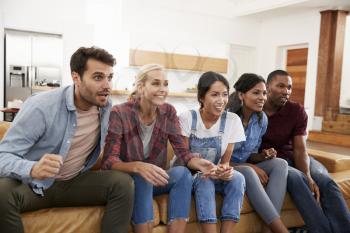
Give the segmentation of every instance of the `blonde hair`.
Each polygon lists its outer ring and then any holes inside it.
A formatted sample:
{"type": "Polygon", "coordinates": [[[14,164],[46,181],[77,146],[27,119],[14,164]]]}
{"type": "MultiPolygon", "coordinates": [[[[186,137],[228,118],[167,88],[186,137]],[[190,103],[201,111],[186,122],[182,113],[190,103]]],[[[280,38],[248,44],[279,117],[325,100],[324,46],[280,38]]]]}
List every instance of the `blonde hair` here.
{"type": "Polygon", "coordinates": [[[156,70],[164,71],[164,67],[158,64],[148,64],[143,66],[142,66],[139,71],[135,78],[134,88],[132,92],[130,94],[129,93],[128,100],[135,100],[139,98],[140,98],[140,96],[138,92],[138,87],[146,82],[148,76],[146,75],[150,72],[156,70]]]}

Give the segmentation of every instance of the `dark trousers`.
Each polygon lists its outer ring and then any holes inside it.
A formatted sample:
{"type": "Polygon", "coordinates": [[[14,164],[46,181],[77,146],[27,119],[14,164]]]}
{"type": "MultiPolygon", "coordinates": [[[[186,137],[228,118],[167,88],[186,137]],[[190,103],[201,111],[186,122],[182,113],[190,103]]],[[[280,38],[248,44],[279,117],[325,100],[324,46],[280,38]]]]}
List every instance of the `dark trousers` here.
{"type": "Polygon", "coordinates": [[[289,166],[287,184],[287,189],[304,220],[311,233],[350,233],[350,214],[342,194],[336,183],[332,180],[324,166],[312,157],[310,157],[310,172],[312,177],[320,189],[320,206],[316,201],[308,185],[305,175],[301,171],[289,166]]]}
{"type": "Polygon", "coordinates": [[[45,208],[58,207],[90,206],[101,205],[105,205],[105,211],[102,219],[101,230],[102,233],[109,233],[113,232],[120,233],[126,233],[128,229],[133,207],[134,185],[132,178],[127,174],[116,171],[88,171],[72,179],[64,181],[55,181],[51,187],[44,191],[44,197],[35,194],[27,184],[23,184],[17,180],[9,178],[0,178],[0,226],[1,232],[12,233],[20,233],[24,231],[20,213],[24,212],[37,210],[45,208]]]}

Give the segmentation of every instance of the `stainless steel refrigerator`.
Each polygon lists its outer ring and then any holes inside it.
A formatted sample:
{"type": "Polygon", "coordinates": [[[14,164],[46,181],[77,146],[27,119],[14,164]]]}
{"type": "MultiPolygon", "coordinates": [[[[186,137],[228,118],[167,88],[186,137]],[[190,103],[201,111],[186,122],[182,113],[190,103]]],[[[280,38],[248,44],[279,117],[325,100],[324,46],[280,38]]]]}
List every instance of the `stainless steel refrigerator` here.
{"type": "Polygon", "coordinates": [[[4,101],[4,106],[8,107],[8,102],[17,99],[24,101],[31,95],[33,94],[33,88],[36,86],[60,86],[61,82],[61,74],[63,58],[63,47],[62,38],[60,35],[5,29],[5,79],[4,92],[5,96],[4,101]]]}

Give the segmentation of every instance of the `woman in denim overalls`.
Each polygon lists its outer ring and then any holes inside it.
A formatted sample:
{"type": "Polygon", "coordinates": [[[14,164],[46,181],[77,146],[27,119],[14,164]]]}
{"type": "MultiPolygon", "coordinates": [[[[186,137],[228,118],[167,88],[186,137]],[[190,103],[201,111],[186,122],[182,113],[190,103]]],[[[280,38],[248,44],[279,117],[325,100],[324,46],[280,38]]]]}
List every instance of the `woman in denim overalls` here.
{"type": "Polygon", "coordinates": [[[245,140],[243,129],[239,117],[235,114],[224,111],[228,100],[229,85],[226,79],[221,75],[214,72],[206,72],[200,77],[198,85],[198,98],[200,105],[200,110],[196,111],[192,110],[181,115],[180,122],[186,140],[192,153],[200,153],[202,157],[212,162],[217,165],[210,173],[205,174],[201,173],[197,173],[194,178],[194,191],[196,206],[197,217],[202,226],[202,232],[215,233],[217,220],[216,209],[215,192],[220,192],[223,196],[223,205],[221,209],[221,232],[232,232],[232,229],[239,220],[245,188],[245,181],[243,176],[238,172],[233,170],[229,165],[234,143],[245,140]]]}

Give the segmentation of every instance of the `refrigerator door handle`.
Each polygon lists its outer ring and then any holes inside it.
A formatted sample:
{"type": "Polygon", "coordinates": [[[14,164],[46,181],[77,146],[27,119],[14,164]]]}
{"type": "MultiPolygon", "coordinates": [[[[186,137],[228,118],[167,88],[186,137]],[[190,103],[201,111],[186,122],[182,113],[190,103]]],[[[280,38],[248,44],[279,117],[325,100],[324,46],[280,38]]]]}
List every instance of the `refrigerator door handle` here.
{"type": "Polygon", "coordinates": [[[28,87],[29,80],[30,80],[31,71],[30,68],[32,67],[28,66],[30,67],[26,67],[26,78],[25,83],[23,87],[28,87]]]}
{"type": "Polygon", "coordinates": [[[33,66],[33,74],[31,78],[30,88],[31,88],[36,84],[35,82],[37,81],[37,77],[38,73],[37,75],[38,71],[37,66],[33,66]]]}
{"type": "Polygon", "coordinates": [[[32,88],[34,84],[37,73],[37,67],[33,66],[30,66],[29,68],[30,72],[29,73],[27,87],[30,88],[31,92],[32,95],[32,88]]]}

